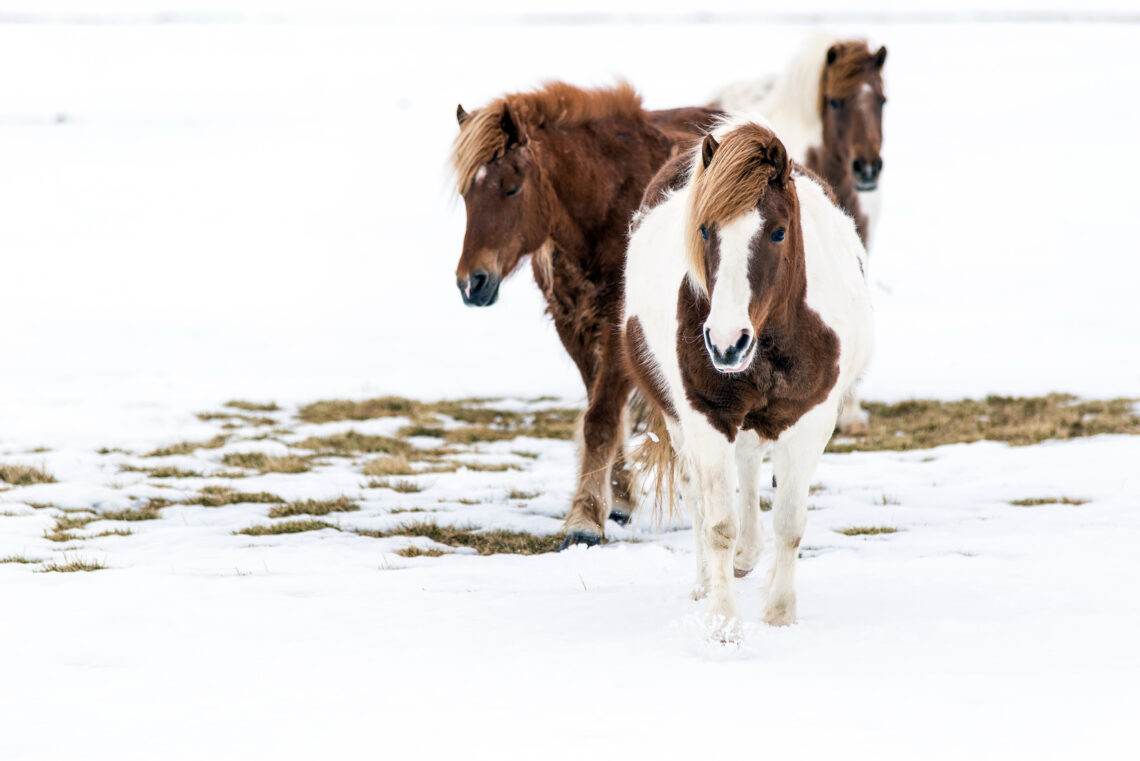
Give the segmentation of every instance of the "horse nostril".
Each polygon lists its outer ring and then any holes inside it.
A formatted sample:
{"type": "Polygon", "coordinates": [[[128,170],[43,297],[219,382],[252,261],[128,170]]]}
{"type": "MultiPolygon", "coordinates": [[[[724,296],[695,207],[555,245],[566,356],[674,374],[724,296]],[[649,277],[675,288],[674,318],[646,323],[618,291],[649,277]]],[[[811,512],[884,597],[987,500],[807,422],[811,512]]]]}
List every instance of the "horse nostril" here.
{"type": "Polygon", "coordinates": [[[738,340],[735,345],[736,352],[744,353],[749,346],[752,340],[751,335],[748,331],[742,331],[741,337],[738,340]]]}
{"type": "Polygon", "coordinates": [[[862,174],[864,165],[864,163],[861,158],[856,158],[853,162],[852,168],[854,173],[858,174],[862,174]]]}
{"type": "Polygon", "coordinates": [[[877,176],[881,171],[883,166],[883,162],[881,158],[878,158],[873,162],[872,167],[873,173],[877,176]]]}
{"type": "Polygon", "coordinates": [[[479,293],[486,284],[488,280],[488,274],[484,271],[479,270],[473,273],[471,277],[471,294],[479,293]]]}

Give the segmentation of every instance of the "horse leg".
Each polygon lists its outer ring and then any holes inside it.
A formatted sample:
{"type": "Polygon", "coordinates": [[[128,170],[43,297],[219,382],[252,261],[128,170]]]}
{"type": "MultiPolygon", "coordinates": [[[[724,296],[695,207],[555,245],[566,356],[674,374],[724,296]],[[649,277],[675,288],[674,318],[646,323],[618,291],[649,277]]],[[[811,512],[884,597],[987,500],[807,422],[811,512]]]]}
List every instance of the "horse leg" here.
{"type": "Polygon", "coordinates": [[[604,534],[604,523],[611,510],[611,474],[613,462],[620,441],[624,409],[629,396],[631,384],[615,357],[607,356],[592,388],[582,427],[583,438],[579,482],[566,522],[567,535],[560,549],[576,544],[596,545],[600,542],[604,534]]]}
{"type": "Polygon", "coordinates": [[[848,435],[866,435],[869,431],[869,414],[861,408],[859,401],[854,388],[844,398],[838,418],[838,429],[841,434],[848,435]]]}
{"type": "Polygon", "coordinates": [[[633,495],[635,480],[627,465],[626,458],[626,451],[630,428],[628,410],[628,406],[623,406],[620,427],[620,438],[613,464],[611,480],[612,494],[612,506],[609,518],[622,526],[627,525],[633,512],[634,504],[633,495]]]}
{"type": "Polygon", "coordinates": [[[738,531],[738,520],[735,509],[736,473],[733,444],[717,431],[701,421],[686,428],[685,447],[700,494],[700,526],[694,525],[695,538],[698,545],[698,563],[703,564],[708,596],[707,618],[713,634],[726,641],[735,639],[738,633],[739,617],[733,579],[733,557],[738,531]]]}
{"type": "Polygon", "coordinates": [[[696,577],[694,585],[690,595],[693,600],[705,599],[709,585],[708,569],[706,563],[701,539],[702,529],[702,512],[700,500],[700,492],[691,470],[691,466],[687,464],[684,458],[678,457],[677,474],[678,485],[682,500],[690,516],[695,540],[696,577]]]}
{"type": "Polygon", "coordinates": [[[753,431],[742,431],[738,437],[735,452],[740,488],[740,531],[734,558],[734,572],[737,578],[747,575],[755,566],[762,552],[764,530],[760,515],[761,485],[761,464],[770,442],[763,440],[753,431]]]}
{"type": "Polygon", "coordinates": [[[810,411],[779,437],[775,444],[772,458],[777,481],[773,513],[774,535],[774,556],[764,620],[771,625],[791,625],[796,619],[795,565],[807,518],[807,502],[811,480],[819,460],[835,426],[835,406],[825,403],[810,411]]]}

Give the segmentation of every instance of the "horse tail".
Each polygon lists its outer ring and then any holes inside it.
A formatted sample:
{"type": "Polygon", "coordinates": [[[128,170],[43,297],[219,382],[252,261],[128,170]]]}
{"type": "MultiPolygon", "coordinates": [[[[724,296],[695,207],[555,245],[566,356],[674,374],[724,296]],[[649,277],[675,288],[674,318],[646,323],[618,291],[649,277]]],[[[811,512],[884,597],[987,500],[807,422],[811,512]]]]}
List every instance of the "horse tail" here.
{"type": "Polygon", "coordinates": [[[654,524],[659,526],[666,517],[673,519],[677,517],[676,494],[677,463],[663,413],[651,405],[640,394],[635,393],[630,405],[631,412],[645,436],[633,451],[629,461],[637,484],[637,493],[647,493],[654,524]]]}

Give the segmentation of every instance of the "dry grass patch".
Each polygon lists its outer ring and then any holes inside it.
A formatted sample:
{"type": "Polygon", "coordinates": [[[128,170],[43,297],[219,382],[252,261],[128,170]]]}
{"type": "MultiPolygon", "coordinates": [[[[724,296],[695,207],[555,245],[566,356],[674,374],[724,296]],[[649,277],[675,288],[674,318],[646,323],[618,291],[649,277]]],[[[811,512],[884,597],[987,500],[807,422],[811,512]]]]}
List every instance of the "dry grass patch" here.
{"type": "Polygon", "coordinates": [[[443,438],[445,434],[444,430],[441,426],[417,423],[401,427],[397,432],[398,436],[404,438],[419,436],[438,438],[443,438]]]}
{"type": "Polygon", "coordinates": [[[254,416],[233,412],[222,411],[218,412],[202,412],[196,413],[196,417],[204,422],[210,422],[223,420],[228,422],[223,427],[232,429],[240,427],[241,422],[247,425],[260,426],[276,425],[277,421],[273,418],[262,416],[254,416]]]}
{"type": "Polygon", "coordinates": [[[279,518],[300,515],[312,515],[317,516],[326,515],[332,512],[351,512],[360,510],[359,504],[347,497],[342,496],[333,500],[313,500],[295,501],[284,505],[271,508],[268,514],[269,518],[279,518]]]}
{"type": "Polygon", "coordinates": [[[437,548],[421,548],[414,545],[409,546],[395,552],[396,555],[407,558],[418,557],[437,557],[448,554],[453,554],[448,551],[437,548]]]}
{"type": "Polygon", "coordinates": [[[516,465],[505,463],[489,463],[467,462],[458,462],[457,465],[474,472],[501,472],[522,470],[516,465]]]}
{"type": "Polygon", "coordinates": [[[327,454],[345,456],[359,454],[379,454],[411,456],[418,450],[412,444],[400,439],[386,436],[362,434],[352,429],[346,432],[323,437],[310,437],[292,446],[327,454]]]}
{"type": "Polygon", "coordinates": [[[396,455],[394,456],[384,456],[372,459],[365,463],[362,469],[362,473],[367,476],[392,476],[415,475],[416,471],[404,455],[396,455]]]}
{"type": "Polygon", "coordinates": [[[243,400],[229,400],[223,406],[248,412],[276,412],[282,409],[274,402],[260,403],[243,400]]]}
{"type": "Polygon", "coordinates": [[[214,449],[221,448],[227,442],[229,437],[224,435],[219,435],[205,442],[194,442],[184,441],[157,449],[143,456],[146,457],[160,457],[191,454],[199,449],[214,449]]]}
{"type": "Polygon", "coordinates": [[[41,559],[29,558],[22,555],[9,555],[4,557],[0,557],[0,564],[34,564],[42,562],[44,561],[41,559]]]}
{"type": "Polygon", "coordinates": [[[269,525],[256,525],[233,532],[236,535],[262,536],[267,535],[290,534],[326,529],[341,530],[338,526],[324,521],[312,519],[301,519],[281,522],[269,525]]]}
{"type": "Polygon", "coordinates": [[[256,504],[271,504],[286,503],[284,499],[274,494],[266,492],[238,492],[229,487],[217,486],[210,486],[202,489],[199,495],[183,503],[187,505],[196,505],[208,507],[219,507],[237,504],[251,503],[256,504]]]}
{"type": "Polygon", "coordinates": [[[880,535],[897,533],[899,529],[887,526],[855,526],[836,530],[837,532],[847,536],[863,536],[880,535]]]}
{"type": "Polygon", "coordinates": [[[832,441],[827,451],[838,452],[924,449],[949,444],[988,440],[1006,442],[1013,445],[1030,445],[1053,439],[1069,439],[1106,433],[1140,434],[1140,415],[1134,411],[1136,400],[1081,401],[1071,395],[1052,394],[1042,397],[1008,397],[990,396],[983,400],[965,400],[953,402],[914,400],[892,404],[864,402],[864,406],[870,414],[870,433],[855,440],[843,438],[832,441]]]}
{"type": "Polygon", "coordinates": [[[557,551],[562,539],[562,535],[538,535],[529,533],[504,530],[478,530],[472,527],[457,527],[443,526],[430,522],[420,522],[401,526],[385,531],[357,531],[361,535],[375,537],[390,537],[394,536],[425,537],[437,543],[453,547],[466,547],[475,549],[480,555],[507,554],[533,555],[557,551]]]}
{"type": "Polygon", "coordinates": [[[198,471],[188,470],[172,466],[147,467],[128,464],[120,467],[120,472],[136,472],[143,473],[152,478],[203,478],[207,475],[198,471]]]}
{"type": "Polygon", "coordinates": [[[134,532],[129,529],[119,529],[111,529],[103,531],[85,538],[92,539],[113,536],[131,536],[134,532]]]}
{"type": "Polygon", "coordinates": [[[363,420],[386,417],[407,417],[412,418],[420,416],[423,403],[396,396],[387,396],[363,401],[339,400],[320,401],[301,407],[297,415],[302,421],[312,423],[322,423],[347,420],[363,420]]]}
{"type": "Polygon", "coordinates": [[[375,477],[366,483],[365,488],[375,489],[380,488],[390,489],[399,493],[417,493],[423,491],[424,487],[420,486],[415,482],[408,479],[400,479],[392,480],[388,478],[375,479],[375,477]]]}
{"type": "Polygon", "coordinates": [[[513,489],[508,492],[508,498],[514,500],[530,500],[539,497],[542,492],[536,491],[528,491],[513,489]]]}
{"type": "Polygon", "coordinates": [[[294,474],[306,472],[311,470],[311,464],[305,459],[295,455],[273,456],[260,452],[244,452],[240,453],[230,453],[223,456],[222,463],[228,466],[257,470],[261,473],[279,473],[294,474]]]}
{"type": "Polygon", "coordinates": [[[1089,500],[1079,498],[1063,497],[1041,497],[1037,498],[1029,498],[1012,500],[1008,503],[1014,506],[1027,507],[1058,504],[1066,505],[1079,506],[1087,503],[1089,500]]]}
{"type": "Polygon", "coordinates": [[[99,520],[112,520],[132,522],[161,519],[161,508],[170,504],[167,500],[152,500],[143,506],[99,513],[99,520]]]}
{"type": "Polygon", "coordinates": [[[55,477],[46,471],[46,465],[42,464],[38,467],[18,464],[0,464],[0,480],[13,486],[22,486],[38,484],[56,483],[55,477]]]}
{"type": "Polygon", "coordinates": [[[37,572],[49,573],[50,572],[89,572],[108,568],[103,561],[92,559],[77,558],[67,559],[66,557],[61,561],[54,561],[47,563],[37,570],[37,572]]]}

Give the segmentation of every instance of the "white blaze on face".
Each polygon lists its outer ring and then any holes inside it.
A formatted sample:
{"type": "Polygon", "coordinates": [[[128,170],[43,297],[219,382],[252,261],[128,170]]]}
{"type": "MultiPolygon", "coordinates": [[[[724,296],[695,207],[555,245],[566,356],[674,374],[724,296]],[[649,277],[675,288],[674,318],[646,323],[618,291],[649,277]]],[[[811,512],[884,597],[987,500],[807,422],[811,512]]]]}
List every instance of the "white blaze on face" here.
{"type": "Polygon", "coordinates": [[[481,182],[486,176],[487,172],[486,166],[481,166],[478,170],[474,178],[474,182],[477,183],[481,182]]]}
{"type": "Polygon", "coordinates": [[[763,220],[758,212],[754,209],[746,212],[719,229],[719,264],[710,285],[712,289],[710,310],[705,327],[713,344],[724,351],[736,344],[745,330],[751,333],[753,329],[749,318],[749,308],[752,295],[749,278],[750,242],[754,235],[762,228],[763,220]]]}

